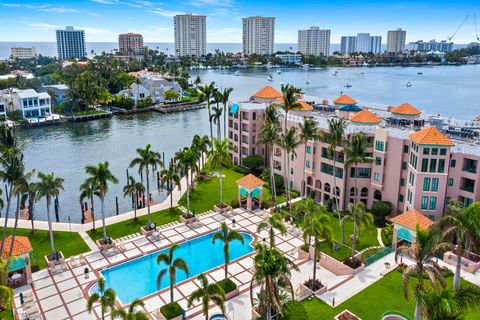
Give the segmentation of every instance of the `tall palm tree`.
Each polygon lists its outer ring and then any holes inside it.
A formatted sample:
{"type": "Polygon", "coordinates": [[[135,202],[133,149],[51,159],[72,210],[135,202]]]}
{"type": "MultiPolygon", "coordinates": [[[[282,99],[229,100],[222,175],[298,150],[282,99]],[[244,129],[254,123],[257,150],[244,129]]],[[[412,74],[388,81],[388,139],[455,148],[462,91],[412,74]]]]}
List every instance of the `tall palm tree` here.
{"type": "Polygon", "coordinates": [[[303,125],[300,125],[300,140],[304,145],[304,156],[302,176],[302,186],[301,195],[303,199],[306,195],[306,183],[305,176],[306,164],[307,146],[307,142],[313,140],[317,139],[319,135],[318,134],[317,124],[315,120],[311,117],[305,117],[303,125]]]}
{"type": "Polygon", "coordinates": [[[179,248],[179,244],[172,244],[169,248],[168,253],[162,253],[157,256],[157,264],[165,264],[166,268],[160,271],[157,277],[156,283],[158,288],[160,288],[162,279],[166,276],[167,272],[169,274],[170,298],[170,303],[173,304],[174,300],[174,292],[173,290],[176,282],[176,278],[177,270],[182,270],[188,278],[189,269],[184,259],[180,258],[174,258],[174,252],[179,248]]]}
{"type": "MultiPolygon", "coordinates": [[[[35,219],[34,214],[34,206],[38,199],[38,186],[36,182],[31,182],[27,180],[26,180],[21,187],[23,195],[22,203],[27,203],[26,207],[28,208],[29,218],[31,221],[31,226],[32,230],[31,232],[33,235],[35,231],[34,222],[35,219]]],[[[0,203],[0,207],[4,207],[2,203],[0,203]]],[[[0,194],[1,196],[1,191],[0,194]]]]}
{"type": "Polygon", "coordinates": [[[474,205],[472,205],[465,209],[460,205],[456,203],[450,203],[450,215],[446,215],[441,219],[441,224],[444,228],[444,232],[443,234],[444,238],[449,240],[453,237],[456,242],[456,248],[457,260],[454,278],[454,287],[456,290],[460,288],[461,261],[464,250],[469,247],[472,241],[480,238],[480,210],[472,210],[474,205]]]}
{"type": "Polygon", "coordinates": [[[267,320],[271,320],[272,314],[277,314],[281,313],[282,308],[280,299],[281,291],[286,291],[291,295],[291,299],[294,300],[294,292],[292,284],[290,280],[291,274],[291,269],[298,271],[298,267],[293,262],[287,258],[278,250],[274,248],[268,248],[264,243],[256,243],[255,248],[257,253],[254,258],[254,270],[252,279],[250,285],[250,296],[252,307],[254,304],[253,290],[255,285],[259,287],[261,292],[266,295],[266,303],[264,307],[265,312],[262,316],[267,320]]]}
{"type": "Polygon", "coordinates": [[[38,174],[39,181],[38,184],[38,189],[39,197],[45,197],[47,206],[47,215],[49,230],[50,241],[52,257],[53,258],[55,251],[54,244],[53,231],[52,224],[50,216],[50,209],[52,198],[58,196],[60,192],[63,188],[64,179],[55,176],[53,173],[47,174],[40,172],[38,174]]]}
{"type": "Polygon", "coordinates": [[[86,199],[90,199],[90,206],[92,217],[92,224],[93,222],[92,230],[94,231],[96,230],[95,223],[95,217],[94,200],[94,196],[100,197],[98,189],[94,184],[93,186],[93,181],[87,179],[87,180],[83,182],[80,186],[80,202],[82,202],[86,199]]]}
{"type": "Polygon", "coordinates": [[[0,311],[7,309],[11,309],[13,304],[14,292],[12,288],[7,285],[10,259],[0,258],[0,311]]]}
{"type": "Polygon", "coordinates": [[[205,320],[209,320],[209,304],[212,300],[220,309],[223,315],[225,314],[225,294],[223,290],[220,286],[215,283],[210,284],[206,276],[202,272],[197,278],[200,284],[200,288],[192,292],[192,293],[188,299],[188,307],[190,308],[193,304],[197,300],[201,301],[202,305],[202,311],[205,316],[205,320]]]}
{"type": "Polygon", "coordinates": [[[215,108],[215,106],[211,109],[213,109],[213,113],[210,116],[210,121],[217,125],[217,140],[222,140],[221,133],[221,122],[223,109],[221,107],[217,106],[215,108]]]}
{"type": "Polygon", "coordinates": [[[274,146],[278,144],[280,135],[281,128],[279,120],[279,115],[277,107],[273,105],[271,105],[266,108],[264,116],[264,124],[262,127],[260,135],[259,143],[264,144],[266,150],[270,157],[270,182],[272,194],[272,197],[275,201],[276,197],[276,189],[275,182],[274,169],[273,164],[274,146]]]}
{"type": "Polygon", "coordinates": [[[136,150],[137,154],[137,157],[133,159],[130,163],[129,167],[132,168],[138,165],[138,171],[141,176],[144,172],[146,178],[147,204],[147,216],[148,214],[147,231],[150,227],[151,221],[150,205],[151,206],[150,186],[149,181],[150,168],[155,168],[158,164],[162,165],[161,160],[160,162],[161,157],[160,153],[151,150],[151,145],[147,144],[145,148],[139,148],[136,150]]]}
{"type": "Polygon", "coordinates": [[[145,191],[145,187],[144,186],[141,182],[137,182],[132,176],[129,176],[128,182],[123,188],[124,193],[124,197],[130,197],[134,198],[133,204],[134,206],[134,221],[137,221],[137,196],[145,191]]]}
{"type": "Polygon", "coordinates": [[[441,235],[433,229],[424,230],[417,226],[416,231],[416,239],[415,243],[398,247],[395,254],[396,262],[402,256],[406,256],[415,263],[405,268],[403,275],[403,284],[404,296],[408,301],[409,295],[409,282],[412,276],[416,277],[417,282],[413,291],[415,302],[415,307],[414,320],[420,320],[423,312],[424,304],[424,299],[426,291],[424,280],[427,278],[434,289],[438,289],[438,281],[442,287],[447,287],[441,271],[441,268],[435,260],[434,257],[438,254],[449,249],[448,245],[441,241],[441,235]]]}
{"type": "Polygon", "coordinates": [[[281,88],[283,104],[284,112],[285,110],[284,127],[285,132],[287,129],[288,116],[288,112],[298,107],[297,103],[298,99],[297,93],[299,93],[299,89],[289,84],[285,85],[282,85],[281,88]]]}
{"type": "Polygon", "coordinates": [[[219,168],[220,193],[220,200],[219,204],[222,205],[223,203],[223,170],[222,172],[223,167],[227,167],[227,168],[231,166],[231,159],[229,151],[232,149],[231,143],[227,140],[219,141],[221,140],[213,139],[213,148],[207,160],[213,169],[219,168]]]}
{"type": "Polygon", "coordinates": [[[223,105],[224,123],[224,139],[227,139],[227,105],[229,101],[230,97],[231,92],[232,94],[233,88],[224,88],[220,95],[220,101],[223,105]]]}
{"type": "Polygon", "coordinates": [[[205,164],[204,157],[209,151],[212,145],[212,144],[207,134],[202,137],[198,136],[200,135],[195,135],[193,138],[192,142],[192,146],[198,153],[201,160],[201,167],[204,168],[205,164]]]}
{"type": "Polygon", "coordinates": [[[374,218],[372,214],[365,211],[365,206],[363,202],[357,203],[350,203],[348,207],[348,212],[345,213],[341,220],[342,231],[345,223],[350,219],[353,223],[353,235],[351,240],[352,244],[351,246],[352,250],[352,262],[355,255],[355,251],[357,239],[357,235],[360,231],[362,226],[366,228],[370,227],[373,223],[374,218]]]}
{"type": "MultiPolygon", "coordinates": [[[[346,142],[346,146],[344,149],[344,153],[347,157],[347,158],[344,164],[346,169],[353,165],[356,171],[358,164],[363,163],[373,163],[373,158],[367,155],[366,149],[369,147],[368,137],[362,132],[349,137],[351,138],[346,142]]],[[[358,193],[357,186],[357,173],[355,173],[354,180],[354,186],[355,190],[354,197],[354,202],[358,201],[357,197],[358,193]]]]}
{"type": "Polygon", "coordinates": [[[228,277],[228,265],[230,261],[230,242],[237,240],[244,244],[244,238],[242,234],[234,230],[229,230],[227,225],[224,221],[221,224],[221,230],[214,234],[212,239],[212,243],[214,243],[218,240],[224,242],[224,253],[225,263],[224,267],[225,275],[225,281],[228,277]]]}
{"type": "Polygon", "coordinates": [[[306,244],[310,247],[311,244],[313,221],[314,218],[322,213],[324,207],[315,203],[313,199],[309,198],[304,201],[301,201],[296,208],[297,215],[303,215],[303,222],[302,227],[304,239],[305,244],[306,244]]]}
{"type": "Polygon", "coordinates": [[[100,303],[101,311],[101,316],[102,320],[105,320],[105,315],[109,310],[114,310],[114,306],[116,297],[115,291],[111,288],[106,289],[106,284],[104,278],[100,277],[98,280],[98,291],[94,293],[88,298],[87,303],[87,309],[90,314],[94,307],[94,303],[100,303]]]}
{"type": "Polygon", "coordinates": [[[136,299],[130,303],[128,308],[127,310],[121,309],[113,309],[111,313],[112,319],[133,320],[147,320],[150,318],[142,311],[137,309],[144,306],[144,302],[140,299],[136,299]]]}
{"type": "Polygon", "coordinates": [[[108,192],[110,183],[114,184],[118,184],[118,179],[111,173],[108,162],[101,162],[96,165],[98,166],[90,165],[86,166],[85,169],[86,173],[90,176],[84,181],[92,185],[95,185],[98,189],[98,195],[100,199],[101,203],[101,209],[103,232],[103,242],[105,243],[107,240],[106,228],[105,219],[105,197],[108,192]]]}
{"type": "Polygon", "coordinates": [[[296,149],[300,143],[297,133],[296,128],[292,126],[291,128],[287,129],[285,133],[281,137],[280,144],[284,151],[284,167],[285,183],[287,198],[287,204],[289,204],[290,210],[291,213],[291,207],[290,203],[291,199],[290,194],[290,179],[291,175],[290,168],[290,163],[291,157],[296,157],[296,149]]]}
{"type": "Polygon", "coordinates": [[[204,101],[206,101],[208,111],[208,115],[210,124],[210,139],[212,142],[213,138],[213,129],[211,115],[211,104],[215,89],[215,84],[216,83],[212,82],[209,84],[204,84],[204,86],[200,86],[198,90],[199,90],[202,97],[204,101]]]}
{"type": "Polygon", "coordinates": [[[193,177],[193,171],[198,170],[198,155],[193,148],[185,148],[176,155],[178,160],[178,164],[181,169],[185,172],[186,177],[187,191],[187,216],[191,215],[190,214],[190,195],[189,176],[189,172],[193,177]]]}
{"type": "Polygon", "coordinates": [[[170,210],[173,210],[173,197],[174,183],[181,191],[181,179],[179,174],[177,174],[175,167],[171,162],[168,169],[163,169],[160,173],[160,177],[162,184],[166,184],[167,191],[170,195],[170,210]]]}
{"type": "Polygon", "coordinates": [[[283,219],[281,215],[277,213],[275,213],[272,215],[265,221],[260,222],[257,227],[257,233],[259,233],[263,231],[263,230],[267,230],[269,233],[270,248],[273,248],[275,245],[275,230],[279,232],[282,235],[286,235],[287,231],[287,230],[283,222],[283,219]]]}

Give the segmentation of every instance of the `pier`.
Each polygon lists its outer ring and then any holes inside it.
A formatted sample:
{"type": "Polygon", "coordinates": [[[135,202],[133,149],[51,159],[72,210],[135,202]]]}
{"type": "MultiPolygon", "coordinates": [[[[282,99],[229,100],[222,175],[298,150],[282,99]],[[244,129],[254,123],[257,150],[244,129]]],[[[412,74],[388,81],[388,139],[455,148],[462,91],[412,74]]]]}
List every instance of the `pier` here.
{"type": "Polygon", "coordinates": [[[157,112],[164,113],[178,112],[185,111],[195,110],[205,108],[205,103],[193,102],[185,102],[187,103],[167,104],[157,105],[153,107],[152,106],[152,110],[157,112]]]}

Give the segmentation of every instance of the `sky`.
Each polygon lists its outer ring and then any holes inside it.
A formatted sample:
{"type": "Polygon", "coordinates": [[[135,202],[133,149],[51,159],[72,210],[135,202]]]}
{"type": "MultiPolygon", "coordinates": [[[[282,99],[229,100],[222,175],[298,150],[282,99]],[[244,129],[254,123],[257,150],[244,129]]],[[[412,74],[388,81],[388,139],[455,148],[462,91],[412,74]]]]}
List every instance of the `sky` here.
{"type": "Polygon", "coordinates": [[[276,17],[275,43],[297,43],[297,30],[317,26],[331,30],[331,43],[339,43],[341,35],[354,35],[360,32],[368,32],[373,35],[380,35],[385,44],[387,31],[398,28],[407,29],[407,42],[419,40],[443,40],[452,35],[468,14],[468,19],[453,39],[454,43],[463,44],[475,41],[474,13],[480,18],[480,0],[470,0],[378,1],[364,0],[360,1],[310,0],[296,1],[230,0],[100,0],[65,1],[47,0],[0,0],[0,41],[55,41],[55,30],[68,25],[85,30],[87,42],[116,42],[119,33],[136,32],[143,34],[145,42],[173,42],[173,15],[187,13],[207,15],[207,41],[213,43],[240,43],[242,39],[242,17],[258,15],[276,17]]]}

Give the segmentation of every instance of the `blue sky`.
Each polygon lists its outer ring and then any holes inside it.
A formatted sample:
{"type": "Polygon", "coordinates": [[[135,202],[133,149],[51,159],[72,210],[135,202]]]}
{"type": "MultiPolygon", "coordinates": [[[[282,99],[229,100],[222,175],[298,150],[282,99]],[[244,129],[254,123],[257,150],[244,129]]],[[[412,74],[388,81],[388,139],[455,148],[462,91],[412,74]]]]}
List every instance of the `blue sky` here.
{"type": "Polygon", "coordinates": [[[373,35],[381,35],[385,43],[387,30],[401,27],[407,30],[407,42],[420,39],[427,40],[433,39],[442,40],[451,35],[466,16],[471,15],[454,40],[457,43],[468,43],[475,40],[475,30],[473,20],[473,12],[480,18],[480,1],[442,1],[373,1],[369,0],[357,1],[345,0],[341,1],[307,0],[302,1],[226,0],[170,0],[166,1],[146,0],[94,0],[72,1],[39,0],[35,1],[23,0],[0,0],[0,41],[55,41],[54,30],[69,24],[85,30],[87,41],[94,42],[115,42],[119,33],[128,32],[138,32],[143,34],[146,42],[173,42],[173,15],[188,12],[207,15],[207,38],[209,42],[241,42],[241,17],[259,15],[276,17],[276,43],[295,43],[297,39],[297,30],[307,28],[312,25],[332,29],[332,43],[338,43],[341,35],[353,35],[359,32],[369,32],[373,35]]]}

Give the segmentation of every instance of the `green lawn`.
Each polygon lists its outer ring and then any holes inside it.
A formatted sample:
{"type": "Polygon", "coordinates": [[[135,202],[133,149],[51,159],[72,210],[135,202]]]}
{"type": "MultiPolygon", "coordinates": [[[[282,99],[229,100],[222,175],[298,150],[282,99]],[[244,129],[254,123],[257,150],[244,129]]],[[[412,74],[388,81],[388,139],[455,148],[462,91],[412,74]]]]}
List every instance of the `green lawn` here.
{"type": "MultiPolygon", "coordinates": [[[[197,213],[201,213],[210,210],[212,210],[214,205],[220,203],[220,179],[217,177],[212,177],[210,180],[198,181],[193,191],[190,192],[190,209],[195,211],[197,213]]],[[[224,177],[223,180],[223,202],[230,205],[232,200],[238,200],[238,186],[235,182],[244,176],[244,174],[236,172],[230,169],[222,169],[224,177]]],[[[267,200],[271,198],[270,189],[263,187],[263,199],[267,200]]],[[[179,205],[186,207],[187,203],[186,192],[180,200],[179,205]]],[[[279,196],[277,200],[280,203],[284,201],[279,196]]]]}
{"type": "MultiPolygon", "coordinates": [[[[346,301],[334,308],[317,298],[305,301],[304,305],[307,310],[309,320],[332,320],[338,314],[346,309],[363,319],[381,319],[382,314],[386,311],[390,310],[394,310],[402,312],[413,318],[414,307],[414,303],[412,299],[408,301],[404,298],[402,284],[402,273],[394,271],[389,274],[346,301]]],[[[478,319],[478,310],[475,315],[473,313],[466,318],[469,320],[478,319]]],[[[451,286],[453,281],[453,275],[446,279],[448,285],[451,286]]],[[[412,289],[416,280],[412,278],[410,285],[412,289]]]]}
{"type": "MultiPolygon", "coordinates": [[[[17,229],[17,236],[27,236],[29,239],[33,249],[33,259],[32,266],[38,265],[40,269],[46,268],[47,266],[44,256],[51,253],[48,231],[42,230],[37,230],[33,235],[30,233],[31,229],[17,229]]],[[[67,232],[55,231],[54,233],[55,249],[62,252],[66,258],[85,252],[90,250],[78,233],[72,232],[73,233],[67,232]]],[[[7,228],[7,235],[12,234],[12,228],[7,228]]],[[[4,228],[0,228],[1,232],[4,228]]]]}
{"type": "MultiPolygon", "coordinates": [[[[114,239],[129,235],[135,233],[139,232],[141,226],[146,226],[147,222],[147,215],[139,217],[137,221],[133,221],[133,219],[131,219],[107,226],[107,235],[114,239]]],[[[171,211],[167,209],[161,211],[153,212],[151,215],[151,219],[152,223],[156,223],[157,226],[173,222],[178,220],[181,212],[178,208],[175,208],[171,211]]],[[[94,241],[102,238],[102,232],[101,220],[96,222],[96,232],[88,231],[87,233],[94,241]]]]}

